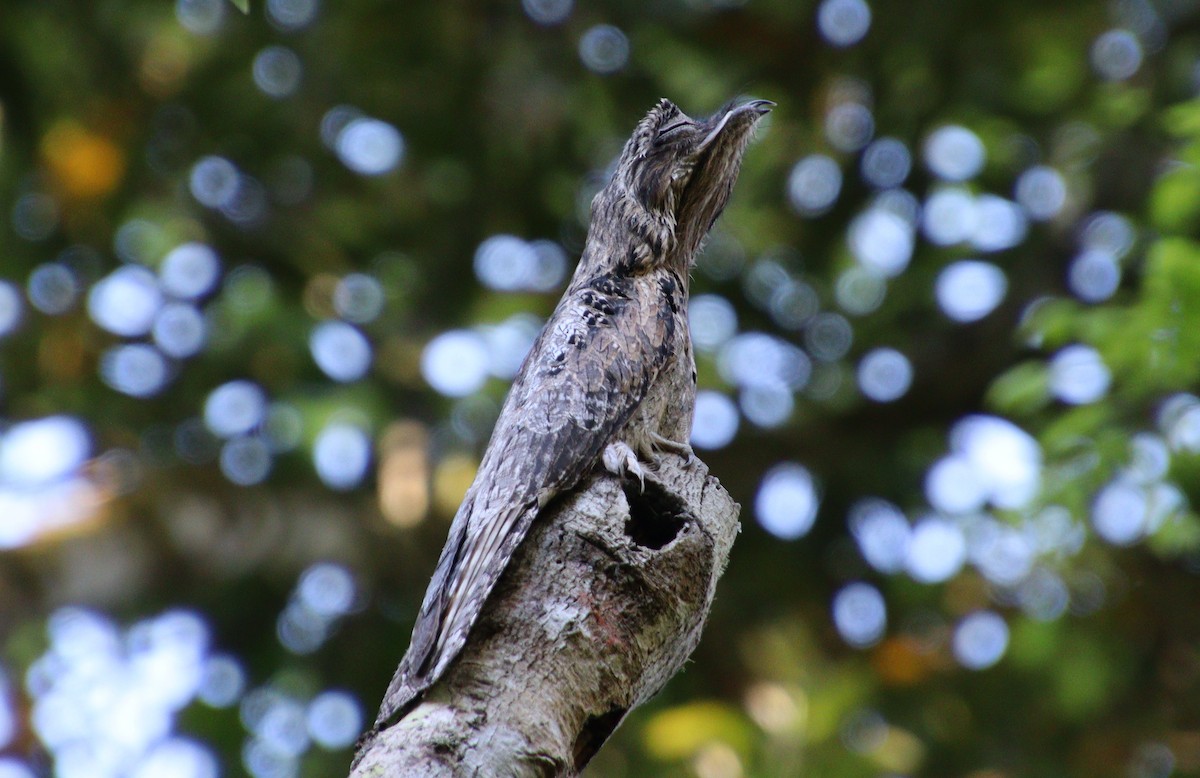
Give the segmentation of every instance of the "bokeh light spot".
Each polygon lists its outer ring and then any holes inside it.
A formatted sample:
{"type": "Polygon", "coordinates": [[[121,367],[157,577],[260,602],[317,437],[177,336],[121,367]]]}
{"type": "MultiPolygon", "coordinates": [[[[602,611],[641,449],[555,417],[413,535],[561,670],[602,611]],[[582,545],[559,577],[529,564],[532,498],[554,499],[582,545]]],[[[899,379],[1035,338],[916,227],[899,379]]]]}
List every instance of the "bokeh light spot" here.
{"type": "Polygon", "coordinates": [[[984,252],[996,252],[1011,248],[1021,243],[1027,234],[1028,222],[1024,212],[1016,203],[994,195],[984,194],[974,200],[975,222],[970,238],[971,244],[977,249],[984,252]]]}
{"type": "Polygon", "coordinates": [[[99,367],[100,376],[105,383],[115,390],[134,397],[150,397],[162,390],[170,377],[169,367],[162,353],[154,347],[146,344],[137,343],[111,347],[101,355],[99,367]]]}
{"type": "Polygon", "coordinates": [[[688,310],[690,329],[695,347],[701,351],[715,351],[735,335],[737,328],[737,313],[732,304],[724,297],[713,294],[705,294],[694,297],[689,303],[688,310]]]}
{"type": "Polygon", "coordinates": [[[871,11],[865,0],[823,0],[817,10],[817,24],[821,35],[834,47],[846,47],[858,43],[868,32],[871,22],[871,11]]]}
{"type": "Polygon", "coordinates": [[[1092,347],[1080,344],[1076,344],[1061,349],[1049,362],[1049,387],[1052,394],[1064,402],[1075,405],[1092,403],[1102,398],[1107,393],[1111,380],[1111,374],[1098,352],[1092,347]]]}
{"type": "Polygon", "coordinates": [[[975,198],[965,189],[955,186],[937,188],[927,199],[921,214],[921,228],[927,238],[934,244],[946,246],[967,241],[974,233],[978,225],[979,217],[975,198]]]}
{"type": "Polygon", "coordinates": [[[269,475],[273,462],[272,455],[268,445],[262,438],[255,436],[244,436],[230,439],[222,446],[219,457],[220,470],[231,482],[243,486],[248,486],[260,483],[269,475]]]}
{"type": "Polygon", "coordinates": [[[225,0],[176,0],[175,7],[176,18],[182,26],[190,32],[197,35],[211,35],[219,30],[224,19],[226,8],[225,0]]]}
{"type": "Polygon", "coordinates": [[[549,26],[560,24],[566,20],[573,10],[574,0],[522,0],[522,8],[530,19],[540,25],[549,26]]]}
{"type": "Polygon", "coordinates": [[[984,504],[988,496],[985,484],[976,475],[976,469],[966,457],[958,455],[951,455],[940,459],[930,467],[925,480],[925,495],[931,506],[946,514],[965,514],[976,510],[984,504]]]}
{"type": "Polygon", "coordinates": [[[726,381],[734,386],[767,388],[780,387],[789,390],[801,389],[807,382],[811,374],[811,362],[804,352],[783,339],[761,332],[749,332],[736,335],[725,344],[718,353],[718,370],[726,381]]]}
{"type": "Polygon", "coordinates": [[[421,358],[421,373],[429,385],[441,394],[452,397],[465,397],[482,387],[488,376],[489,360],[486,341],[478,334],[469,330],[450,330],[435,337],[426,345],[421,358]]]}
{"type": "Polygon", "coordinates": [[[499,324],[480,328],[488,351],[488,370],[491,375],[509,381],[514,378],[540,332],[542,323],[538,318],[528,314],[515,314],[499,324]]]}
{"type": "Polygon", "coordinates": [[[885,277],[895,277],[906,269],[911,259],[914,247],[913,227],[897,214],[878,208],[871,208],[855,218],[849,227],[849,242],[852,253],[861,265],[885,277]]]}
{"type": "Polygon", "coordinates": [[[1092,506],[1092,524],[1099,536],[1113,545],[1122,546],[1130,545],[1138,541],[1144,534],[1147,528],[1148,503],[1145,492],[1137,485],[1124,480],[1118,479],[1103,487],[1097,495],[1092,506]]]}
{"type": "Polygon", "coordinates": [[[805,344],[810,354],[816,359],[828,362],[839,360],[848,353],[853,341],[853,329],[848,320],[838,313],[826,312],[813,317],[805,329],[805,344]]]}
{"type": "Polygon", "coordinates": [[[630,44],[624,32],[611,24],[599,24],[588,29],[579,40],[579,55],[585,67],[599,75],[609,75],[617,72],[624,68],[630,56],[630,44]]]}
{"type": "Polygon", "coordinates": [[[960,526],[941,518],[926,518],[914,527],[909,545],[906,567],[913,579],[922,583],[938,583],[947,580],[959,572],[966,558],[966,541],[960,526]]]}
{"type": "Polygon", "coordinates": [[[330,750],[346,748],[354,743],[360,733],[363,723],[363,711],[357,700],[349,693],[338,691],[327,691],[318,695],[310,702],[306,714],[306,721],[309,734],[314,742],[321,747],[330,750]]]}
{"type": "Polygon", "coordinates": [[[1171,459],[1170,451],[1165,440],[1157,434],[1144,432],[1134,435],[1130,442],[1130,462],[1128,468],[1129,475],[1136,481],[1143,484],[1154,482],[1164,477],[1168,471],[1171,459]]]}
{"type": "MultiPolygon", "coordinates": [[[[994,584],[1008,587],[1016,585],[1026,577],[1033,568],[1036,550],[1029,536],[1020,529],[987,518],[976,521],[970,527],[968,549],[970,559],[984,577],[994,584]]],[[[1063,551],[1063,546],[1055,546],[1054,551],[1063,551]]]]}
{"type": "Polygon", "coordinates": [[[320,324],[313,330],[309,341],[310,351],[317,366],[327,375],[336,381],[344,383],[356,381],[365,376],[371,365],[373,358],[373,350],[365,335],[352,325],[339,321],[328,321],[320,324]]]}
{"type": "Polygon", "coordinates": [[[818,293],[807,283],[790,279],[787,283],[779,286],[771,296],[768,305],[772,317],[779,326],[788,330],[799,330],[819,311],[820,301],[818,293]]]}
{"type": "Polygon", "coordinates": [[[289,48],[277,44],[262,49],[255,57],[252,66],[252,76],[257,87],[265,94],[274,98],[283,98],[295,93],[300,84],[303,68],[299,56],[289,48]]]}
{"type": "Polygon", "coordinates": [[[1062,210],[1066,202],[1067,190],[1063,176],[1056,169],[1046,166],[1034,166],[1023,172],[1017,180],[1015,194],[1017,201],[1023,207],[1030,218],[1037,221],[1045,221],[1056,217],[1062,210]]]}
{"type": "Polygon", "coordinates": [[[830,157],[818,153],[802,159],[795,164],[790,172],[787,184],[787,190],[789,201],[797,212],[806,216],[818,216],[829,210],[836,201],[842,186],[843,177],[839,165],[830,157]]]}
{"type": "Polygon", "coordinates": [[[1173,750],[1168,744],[1160,742],[1147,742],[1140,745],[1129,760],[1126,774],[1132,778],[1168,778],[1176,773],[1177,759],[1173,750]]]}
{"type": "Polygon", "coordinates": [[[1029,575],[1017,588],[1017,601],[1023,611],[1033,620],[1046,622],[1056,620],[1065,612],[1070,602],[1070,591],[1060,576],[1045,568],[1039,568],[1029,575]]]}
{"type": "Polygon", "coordinates": [[[1101,211],[1093,214],[1086,218],[1080,231],[1080,245],[1085,250],[1093,250],[1106,253],[1116,260],[1123,258],[1131,250],[1137,236],[1128,218],[1113,212],[1101,211]]]}
{"type": "Polygon", "coordinates": [[[1101,34],[1093,43],[1090,53],[1091,63],[1098,74],[1105,80],[1114,81],[1126,80],[1134,75],[1141,66],[1144,56],[1141,44],[1136,36],[1131,32],[1123,29],[1114,29],[1101,34]]]}
{"type": "Polygon", "coordinates": [[[27,764],[11,757],[4,756],[0,758],[0,778],[37,778],[32,768],[27,764]]]}
{"type": "Polygon", "coordinates": [[[746,419],[760,427],[771,428],[782,426],[791,417],[795,403],[793,392],[783,385],[771,383],[745,386],[739,393],[739,402],[742,413],[746,419]]]}
{"type": "Polygon", "coordinates": [[[91,443],[87,430],[79,420],[68,416],[51,416],[46,418],[16,423],[0,436],[0,483],[27,489],[43,487],[72,475],[91,453],[91,443]]]}
{"type": "Polygon", "coordinates": [[[859,388],[866,397],[877,402],[891,402],[903,396],[911,385],[913,374],[911,363],[901,352],[888,348],[876,348],[864,355],[859,363],[857,374],[859,388]]]}
{"type": "Polygon", "coordinates": [[[209,641],[208,627],[198,614],[177,609],[139,622],[123,632],[106,616],[74,606],[56,610],[47,621],[48,649],[28,669],[25,685],[32,699],[31,722],[33,730],[53,756],[55,775],[82,778],[119,775],[134,778],[216,778],[218,772],[215,758],[207,746],[172,734],[175,716],[194,699],[199,688],[209,641]]]}
{"type": "Polygon", "coordinates": [[[1029,503],[1040,489],[1042,457],[1038,444],[1028,433],[1006,420],[994,416],[972,415],[961,420],[952,427],[949,435],[951,451],[963,457],[971,469],[976,480],[981,484],[987,497],[996,507],[1008,509],[1022,508],[1029,503]]]}
{"type": "Polygon", "coordinates": [[[190,190],[194,198],[201,204],[210,208],[221,208],[233,202],[237,195],[240,185],[241,176],[236,166],[226,158],[215,156],[206,156],[199,160],[192,168],[189,180],[190,190]]]}
{"type": "Polygon", "coordinates": [[[974,177],[981,171],[986,159],[986,153],[983,143],[975,133],[965,127],[954,125],[948,125],[940,128],[931,133],[926,140],[923,149],[925,162],[932,173],[943,180],[954,182],[964,181],[974,177]]]}
{"type": "Polygon", "coordinates": [[[23,315],[23,305],[20,290],[13,284],[6,281],[0,281],[0,336],[6,335],[17,329],[21,322],[23,315]]]}
{"type": "Polygon", "coordinates": [[[874,586],[860,581],[845,586],[835,595],[832,608],[834,623],[839,633],[848,644],[858,649],[875,644],[883,635],[887,624],[887,614],[886,605],[882,595],[874,586]]]}
{"type": "Polygon", "coordinates": [[[787,269],[778,261],[773,258],[764,257],[746,268],[743,278],[743,285],[747,298],[757,306],[761,308],[769,307],[771,299],[775,296],[780,288],[794,281],[787,269]]]}
{"type": "Polygon", "coordinates": [[[825,134],[830,143],[835,149],[845,152],[857,152],[869,143],[874,132],[874,117],[869,108],[860,103],[851,101],[841,103],[831,108],[825,118],[825,134]]]}
{"type": "Polygon", "coordinates": [[[212,433],[223,439],[250,432],[262,423],[266,410],[266,395],[258,385],[246,380],[235,380],[224,384],[213,390],[206,399],[204,409],[204,420],[207,427],[212,433]]]}
{"type": "Polygon", "coordinates": [[[156,318],[153,328],[153,337],[156,344],[166,355],[180,359],[192,356],[199,352],[207,339],[207,324],[203,315],[193,306],[181,303],[171,303],[163,307],[156,318]]]}
{"type": "Polygon", "coordinates": [[[57,229],[59,221],[59,209],[55,199],[48,195],[40,193],[29,193],[18,198],[12,209],[12,225],[17,235],[25,240],[33,242],[45,240],[57,229]]]}
{"type": "Polygon", "coordinates": [[[149,750],[129,773],[130,778],[218,778],[220,772],[216,758],[206,746],[189,739],[177,737],[171,737],[157,743],[149,750]]]}
{"type": "Polygon", "coordinates": [[[115,270],[95,284],[89,293],[88,310],[91,317],[99,326],[117,335],[131,337],[143,335],[150,331],[163,301],[154,275],[142,266],[125,266],[115,270]]]}
{"type": "Polygon", "coordinates": [[[251,729],[265,746],[277,755],[293,758],[300,757],[310,746],[304,707],[299,701],[282,694],[274,694],[251,729]]]}
{"type": "Polygon", "coordinates": [[[317,0],[267,0],[266,7],[268,18],[274,25],[286,31],[294,31],[309,25],[315,19],[319,4],[317,0]]]}
{"type": "Polygon", "coordinates": [[[214,655],[205,660],[197,696],[204,703],[215,708],[223,708],[231,706],[236,703],[243,693],[246,682],[245,672],[238,660],[226,655],[214,655]]]}
{"type": "Polygon", "coordinates": [[[691,444],[698,448],[709,449],[719,449],[729,444],[736,435],[739,424],[737,407],[732,400],[722,393],[709,390],[703,390],[697,393],[692,427],[690,437],[691,444]]]}
{"type": "Polygon", "coordinates": [[[1099,303],[1111,298],[1119,287],[1122,275],[1120,267],[1114,256],[1104,250],[1088,249],[1075,256],[1069,267],[1067,278],[1068,284],[1074,294],[1082,300],[1089,303],[1099,303]]]}
{"type": "Polygon", "coordinates": [[[896,506],[886,501],[874,498],[866,498],[852,505],[849,514],[849,527],[864,558],[875,569],[884,573],[894,573],[903,570],[906,563],[912,531],[907,518],[896,506]]]}
{"type": "Polygon", "coordinates": [[[861,161],[861,170],[864,179],[873,186],[882,189],[890,189],[903,183],[911,171],[912,157],[908,148],[901,140],[890,137],[883,137],[874,141],[866,148],[861,161]]]}
{"type": "Polygon", "coordinates": [[[339,158],[351,171],[370,176],[378,176],[389,172],[401,163],[405,149],[404,137],[395,127],[381,120],[367,117],[359,117],[348,122],[336,136],[335,149],[339,158]]]}
{"type": "Polygon", "coordinates": [[[348,614],[354,603],[357,588],[353,576],[348,569],[341,565],[330,563],[319,563],[310,567],[302,573],[297,583],[296,594],[299,602],[320,616],[327,618],[335,618],[348,614]]]}
{"type": "Polygon", "coordinates": [[[333,294],[333,306],[338,315],[351,322],[360,324],[372,321],[381,313],[385,300],[384,289],[377,279],[369,275],[358,273],[351,273],[339,280],[333,294]]]}
{"type": "MultiPolygon", "coordinates": [[[[72,270],[65,264],[58,262],[51,262],[37,266],[30,275],[27,285],[27,293],[32,306],[45,314],[56,315],[64,313],[73,307],[81,291],[80,284],[72,270]]],[[[4,304],[0,301],[0,332],[4,331],[2,320],[4,304]]]]}
{"type": "Polygon", "coordinates": [[[318,435],[313,445],[313,459],[317,474],[326,485],[336,490],[348,490],[358,485],[365,478],[371,459],[371,440],[365,431],[358,426],[342,423],[334,423],[325,427],[318,435]]]}
{"type": "Polygon", "coordinates": [[[1162,405],[1157,415],[1158,423],[1166,438],[1171,449],[1177,451],[1200,452],[1200,399],[1188,393],[1178,393],[1168,398],[1162,405]]]}
{"type": "Polygon", "coordinates": [[[1009,638],[1009,631],[1006,623],[1002,617],[991,611],[977,611],[963,618],[955,629],[952,641],[953,653],[960,664],[969,669],[980,670],[993,666],[1001,659],[1007,649],[1009,638]]]}
{"type": "Polygon", "coordinates": [[[939,305],[947,316],[956,321],[966,323],[977,321],[991,313],[1003,300],[1007,292],[1008,282],[1004,271],[995,265],[977,260],[963,260],[950,264],[939,273],[935,286],[935,295],[939,305]]]}
{"type": "Polygon", "coordinates": [[[865,267],[858,266],[849,268],[839,275],[835,289],[836,298],[840,307],[848,313],[859,316],[868,314],[878,309],[886,297],[887,287],[886,279],[878,273],[865,267]]]}
{"type": "Polygon", "coordinates": [[[815,482],[807,469],[797,463],[782,463],[769,470],[762,480],[755,498],[755,511],[760,524],[770,533],[784,540],[794,540],[808,533],[816,518],[820,502],[815,482]]]}
{"type": "Polygon", "coordinates": [[[567,257],[562,248],[555,242],[543,240],[529,242],[512,235],[501,234],[492,236],[481,243],[474,256],[474,267],[477,277],[488,287],[501,291],[549,291],[558,287],[567,271],[567,257]]]}

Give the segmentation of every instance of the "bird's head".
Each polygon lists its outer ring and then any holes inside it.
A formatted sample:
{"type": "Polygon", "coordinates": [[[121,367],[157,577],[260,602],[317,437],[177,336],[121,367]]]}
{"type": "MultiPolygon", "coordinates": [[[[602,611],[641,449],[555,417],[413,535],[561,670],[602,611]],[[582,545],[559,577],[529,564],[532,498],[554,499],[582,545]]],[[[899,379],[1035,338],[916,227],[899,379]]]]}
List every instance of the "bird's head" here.
{"type": "Polygon", "coordinates": [[[625,146],[610,185],[619,196],[632,199],[653,222],[670,231],[670,252],[689,261],[727,203],[740,169],[742,157],[755,125],[775,104],[766,100],[753,100],[725,107],[709,118],[692,119],[669,100],[663,98],[639,124],[625,146]]]}

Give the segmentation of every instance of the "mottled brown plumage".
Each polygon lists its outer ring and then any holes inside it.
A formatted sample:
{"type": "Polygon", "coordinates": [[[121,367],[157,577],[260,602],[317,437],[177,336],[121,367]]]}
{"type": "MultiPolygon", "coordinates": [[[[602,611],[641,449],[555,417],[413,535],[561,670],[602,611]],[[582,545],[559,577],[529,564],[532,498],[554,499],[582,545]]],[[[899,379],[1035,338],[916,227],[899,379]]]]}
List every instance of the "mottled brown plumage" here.
{"type": "Polygon", "coordinates": [[[415,625],[411,644],[387,692],[375,726],[385,726],[403,714],[456,658],[496,582],[542,507],[556,496],[577,486],[599,464],[618,474],[642,478],[642,466],[668,450],[691,458],[688,439],[695,397],[695,370],[687,318],[688,274],[699,246],[728,200],[753,126],[774,104],[759,100],[724,109],[709,119],[692,120],[665,98],[641,121],[624,148],[611,181],[594,199],[587,243],[571,283],[528,355],[509,393],[475,479],[457,513],[415,625]]]}

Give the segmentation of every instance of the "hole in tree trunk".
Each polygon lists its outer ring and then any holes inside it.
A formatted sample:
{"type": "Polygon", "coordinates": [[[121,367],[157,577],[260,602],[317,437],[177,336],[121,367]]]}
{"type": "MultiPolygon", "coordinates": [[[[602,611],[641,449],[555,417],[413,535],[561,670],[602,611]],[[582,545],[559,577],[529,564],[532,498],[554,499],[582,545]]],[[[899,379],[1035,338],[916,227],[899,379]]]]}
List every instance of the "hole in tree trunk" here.
{"type": "Polygon", "coordinates": [[[674,540],[686,523],[687,515],[683,503],[654,483],[647,482],[643,493],[637,481],[627,480],[623,485],[629,508],[630,517],[625,526],[626,533],[637,545],[656,550],[662,548],[674,540]]]}
{"type": "Polygon", "coordinates": [[[574,767],[576,772],[581,771],[610,736],[627,712],[626,708],[614,708],[603,714],[590,716],[586,721],[574,744],[574,767]]]}

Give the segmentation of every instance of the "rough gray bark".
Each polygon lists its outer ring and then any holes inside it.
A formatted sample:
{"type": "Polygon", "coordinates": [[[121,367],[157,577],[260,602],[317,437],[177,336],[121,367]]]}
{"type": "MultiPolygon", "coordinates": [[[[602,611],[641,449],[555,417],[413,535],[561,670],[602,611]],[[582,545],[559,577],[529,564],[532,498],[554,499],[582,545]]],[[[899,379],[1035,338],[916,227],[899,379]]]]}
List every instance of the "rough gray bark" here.
{"type": "Polygon", "coordinates": [[[624,481],[601,471],[541,515],[497,586],[461,655],[418,705],[393,725],[370,735],[360,746],[350,778],[393,776],[569,776],[579,773],[631,708],[651,698],[676,673],[695,647],[738,529],[739,507],[698,459],[685,468],[679,456],[664,456],[659,471],[648,473],[643,494],[636,480],[624,481]]]}

